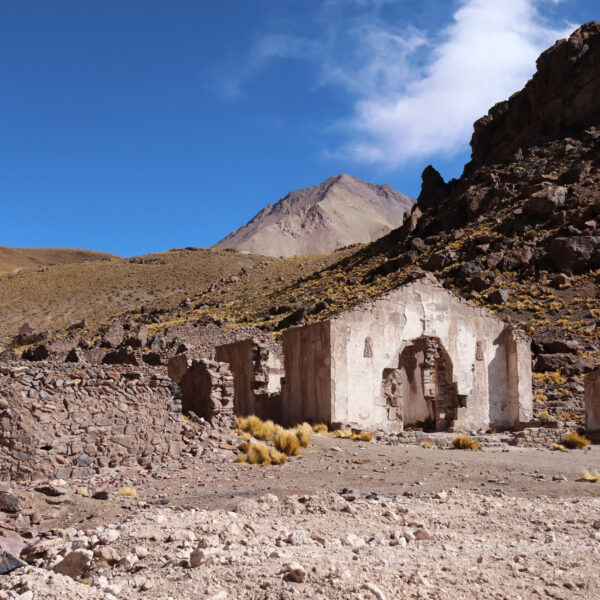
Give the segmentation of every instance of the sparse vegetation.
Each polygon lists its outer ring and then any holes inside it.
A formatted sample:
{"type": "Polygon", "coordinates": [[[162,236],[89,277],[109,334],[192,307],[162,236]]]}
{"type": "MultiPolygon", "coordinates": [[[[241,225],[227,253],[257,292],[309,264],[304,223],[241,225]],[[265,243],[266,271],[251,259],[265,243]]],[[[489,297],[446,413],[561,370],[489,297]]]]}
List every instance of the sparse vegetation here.
{"type": "Polygon", "coordinates": [[[583,474],[575,480],[577,481],[582,481],[596,483],[600,482],[600,473],[596,470],[591,474],[587,469],[583,469],[583,474]]]}
{"type": "Polygon", "coordinates": [[[587,447],[591,442],[584,436],[575,431],[573,431],[566,434],[563,439],[563,443],[566,448],[573,449],[582,449],[587,447]]]}
{"type": "Polygon", "coordinates": [[[129,486],[124,486],[119,492],[120,495],[126,497],[136,497],[137,494],[135,489],[133,487],[129,486]]]}
{"type": "Polygon", "coordinates": [[[471,438],[465,434],[459,434],[452,439],[452,444],[455,449],[470,450],[482,450],[480,443],[476,440],[471,440],[471,438]]]}

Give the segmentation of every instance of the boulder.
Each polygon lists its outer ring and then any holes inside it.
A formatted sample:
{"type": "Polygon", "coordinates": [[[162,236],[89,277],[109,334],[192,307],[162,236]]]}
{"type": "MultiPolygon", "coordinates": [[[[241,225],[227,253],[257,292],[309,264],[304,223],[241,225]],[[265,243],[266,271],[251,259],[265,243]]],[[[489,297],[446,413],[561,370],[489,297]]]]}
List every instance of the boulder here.
{"type": "Polygon", "coordinates": [[[42,344],[33,348],[29,348],[24,351],[22,355],[23,359],[31,361],[39,361],[46,360],[50,355],[49,349],[46,344],[42,344]]]}
{"type": "Polygon", "coordinates": [[[14,495],[4,491],[0,491],[0,510],[4,512],[12,513],[16,513],[21,511],[21,507],[19,499],[14,495]]]}
{"type": "Polygon", "coordinates": [[[79,363],[83,361],[85,356],[80,348],[74,348],[70,350],[65,359],[66,362],[73,363],[79,363]]]}
{"type": "Polygon", "coordinates": [[[78,549],[67,554],[64,559],[54,566],[54,571],[58,573],[69,577],[75,579],[82,575],[90,565],[93,557],[93,553],[90,550],[78,549]]]}
{"type": "Polygon", "coordinates": [[[535,186],[535,190],[531,193],[528,201],[525,205],[525,210],[530,214],[536,216],[547,216],[564,205],[566,197],[567,191],[565,187],[554,185],[548,182],[543,182],[535,186]]]}
{"type": "Polygon", "coordinates": [[[162,359],[160,354],[156,352],[148,352],[142,354],[142,358],[143,362],[149,365],[154,366],[160,366],[163,364],[162,359]]]}
{"type": "Polygon", "coordinates": [[[133,352],[126,348],[122,348],[115,351],[109,352],[104,356],[102,360],[102,364],[125,365],[125,364],[130,365],[139,366],[139,361],[137,355],[133,352]]]}
{"type": "Polygon", "coordinates": [[[122,344],[124,340],[125,332],[123,326],[119,321],[114,321],[109,327],[107,331],[103,337],[103,346],[110,348],[116,348],[122,344]]]}
{"type": "Polygon", "coordinates": [[[557,237],[550,240],[547,247],[548,255],[557,270],[563,272],[575,272],[584,270],[593,269],[600,267],[600,236],[585,236],[581,235],[572,237],[557,237]]]}
{"type": "Polygon", "coordinates": [[[493,304],[503,304],[508,301],[509,297],[509,292],[505,289],[500,289],[490,293],[487,297],[487,301],[493,304]]]}
{"type": "Polygon", "coordinates": [[[25,562],[22,561],[18,558],[12,554],[0,548],[0,575],[4,575],[8,574],[17,569],[27,566],[25,562]]]}

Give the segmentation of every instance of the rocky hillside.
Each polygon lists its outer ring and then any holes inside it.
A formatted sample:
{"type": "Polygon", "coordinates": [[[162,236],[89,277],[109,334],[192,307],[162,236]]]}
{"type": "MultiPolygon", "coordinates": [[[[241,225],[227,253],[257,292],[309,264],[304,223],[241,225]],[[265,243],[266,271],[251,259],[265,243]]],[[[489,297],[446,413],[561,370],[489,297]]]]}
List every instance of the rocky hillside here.
{"type": "Polygon", "coordinates": [[[120,258],[114,255],[95,251],[77,249],[55,248],[13,248],[0,246],[0,274],[8,272],[14,272],[25,269],[61,264],[68,264],[108,260],[120,258]]]}
{"type": "Polygon", "coordinates": [[[539,57],[537,72],[524,89],[491,109],[490,113],[476,123],[472,141],[473,155],[461,178],[446,183],[431,165],[424,170],[422,191],[408,218],[400,228],[328,268],[270,296],[269,303],[289,310],[269,309],[264,299],[226,307],[229,317],[273,330],[292,323],[320,319],[395,287],[425,270],[473,303],[485,306],[532,335],[535,358],[535,378],[538,413],[566,417],[582,413],[582,375],[600,360],[600,291],[600,78],[600,24],[593,22],[580,27],[568,40],[561,40],[539,57]]]}
{"type": "Polygon", "coordinates": [[[350,244],[374,241],[402,223],[404,214],[412,205],[414,200],[387,186],[368,183],[347,174],[342,174],[331,178],[316,186],[291,192],[274,205],[269,204],[248,223],[215,244],[215,248],[226,248],[271,256],[289,256],[327,253],[350,244]]]}

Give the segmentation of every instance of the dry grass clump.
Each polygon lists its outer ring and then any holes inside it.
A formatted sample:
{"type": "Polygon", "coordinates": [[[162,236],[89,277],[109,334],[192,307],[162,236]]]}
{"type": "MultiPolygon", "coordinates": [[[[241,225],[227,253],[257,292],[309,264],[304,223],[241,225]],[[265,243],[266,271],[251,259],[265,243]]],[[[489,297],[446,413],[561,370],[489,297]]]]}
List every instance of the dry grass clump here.
{"type": "Polygon", "coordinates": [[[300,441],[296,433],[290,430],[280,429],[275,435],[275,437],[273,441],[276,449],[284,453],[289,456],[298,456],[300,453],[300,441]]]}
{"type": "Polygon", "coordinates": [[[309,435],[306,431],[302,430],[299,430],[295,432],[299,442],[299,443],[302,448],[306,448],[308,447],[310,443],[310,439],[309,435]]]}
{"type": "Polygon", "coordinates": [[[269,454],[271,459],[271,463],[277,465],[283,465],[287,460],[287,455],[279,451],[272,447],[269,447],[269,454]]]}
{"type": "Polygon", "coordinates": [[[317,434],[321,434],[329,432],[328,431],[328,426],[324,423],[320,423],[312,426],[312,429],[313,433],[317,434]]]}
{"type": "Polygon", "coordinates": [[[136,497],[136,490],[132,487],[128,486],[124,486],[119,492],[120,495],[126,497],[136,497]]]}
{"type": "Polygon", "coordinates": [[[476,440],[471,440],[470,437],[464,434],[459,434],[452,440],[452,444],[455,449],[481,450],[481,444],[476,440]]]}
{"type": "Polygon", "coordinates": [[[583,472],[582,476],[576,479],[576,481],[580,481],[589,482],[595,483],[600,482],[600,473],[596,470],[592,473],[591,473],[586,469],[584,469],[583,472]]]}
{"type": "Polygon", "coordinates": [[[277,427],[272,420],[263,421],[254,415],[252,415],[245,417],[237,417],[236,431],[250,435],[258,439],[266,441],[273,439],[276,431],[277,427]]]}
{"type": "Polygon", "coordinates": [[[568,433],[564,436],[563,441],[564,446],[570,449],[582,449],[588,446],[591,442],[584,436],[575,431],[573,431],[568,433]]]}
{"type": "Polygon", "coordinates": [[[251,442],[248,446],[247,455],[246,461],[250,464],[258,464],[264,466],[271,464],[271,457],[269,452],[269,448],[264,444],[260,443],[255,443],[251,442]]]}
{"type": "Polygon", "coordinates": [[[353,429],[347,428],[344,428],[331,432],[328,435],[331,437],[337,438],[348,439],[354,441],[358,441],[371,442],[373,438],[371,433],[353,429]]]}
{"type": "Polygon", "coordinates": [[[559,451],[563,452],[567,451],[566,447],[561,444],[553,443],[551,445],[551,449],[555,451],[559,451]]]}

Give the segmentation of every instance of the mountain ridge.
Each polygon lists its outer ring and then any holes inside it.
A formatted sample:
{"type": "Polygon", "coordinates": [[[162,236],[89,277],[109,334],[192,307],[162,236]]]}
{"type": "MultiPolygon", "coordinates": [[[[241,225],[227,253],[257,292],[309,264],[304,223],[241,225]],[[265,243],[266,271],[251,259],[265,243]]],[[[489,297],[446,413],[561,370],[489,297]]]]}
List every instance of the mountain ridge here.
{"type": "Polygon", "coordinates": [[[326,253],[351,244],[371,242],[392,230],[402,222],[405,213],[415,201],[386,185],[379,185],[366,182],[346,173],[343,173],[329,178],[317,185],[292,191],[274,204],[269,203],[250,220],[215,244],[213,248],[232,249],[271,256],[289,256],[326,253]]]}

